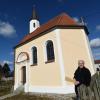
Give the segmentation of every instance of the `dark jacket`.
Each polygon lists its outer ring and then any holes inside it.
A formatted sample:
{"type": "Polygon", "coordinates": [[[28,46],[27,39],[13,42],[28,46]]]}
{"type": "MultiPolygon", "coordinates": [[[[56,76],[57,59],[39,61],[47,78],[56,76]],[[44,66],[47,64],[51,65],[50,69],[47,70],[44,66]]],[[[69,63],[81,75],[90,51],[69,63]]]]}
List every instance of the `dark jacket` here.
{"type": "Polygon", "coordinates": [[[78,67],[74,74],[74,78],[78,81],[81,83],[79,84],[85,84],[83,85],[89,86],[91,81],[91,74],[89,70],[85,67],[81,68],[78,67]]]}

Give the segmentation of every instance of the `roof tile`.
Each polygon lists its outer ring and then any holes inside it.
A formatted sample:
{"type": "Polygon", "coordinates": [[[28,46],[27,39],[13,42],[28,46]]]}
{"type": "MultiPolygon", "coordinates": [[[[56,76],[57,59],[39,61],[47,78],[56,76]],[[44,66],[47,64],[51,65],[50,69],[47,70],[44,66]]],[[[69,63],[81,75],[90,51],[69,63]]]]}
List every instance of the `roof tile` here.
{"type": "Polygon", "coordinates": [[[60,26],[66,25],[70,26],[69,25],[71,26],[78,25],[78,23],[76,22],[70,17],[65,13],[63,13],[59,15],[52,19],[46,23],[42,25],[41,26],[31,33],[27,34],[21,41],[18,45],[22,44],[34,37],[43,32],[47,30],[52,28],[53,27],[60,25],[62,25],[60,26]]]}

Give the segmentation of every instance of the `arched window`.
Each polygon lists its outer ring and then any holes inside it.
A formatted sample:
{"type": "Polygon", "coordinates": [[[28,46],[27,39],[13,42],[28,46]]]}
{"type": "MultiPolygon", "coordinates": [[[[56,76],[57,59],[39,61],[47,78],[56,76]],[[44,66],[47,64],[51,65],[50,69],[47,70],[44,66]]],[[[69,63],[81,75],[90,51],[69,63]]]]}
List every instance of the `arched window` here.
{"type": "Polygon", "coordinates": [[[50,40],[46,42],[48,43],[46,45],[47,57],[47,61],[50,61],[55,59],[54,52],[53,42],[50,40]]]}
{"type": "Polygon", "coordinates": [[[37,64],[37,48],[35,47],[33,47],[32,50],[33,62],[33,64],[37,64]]]}

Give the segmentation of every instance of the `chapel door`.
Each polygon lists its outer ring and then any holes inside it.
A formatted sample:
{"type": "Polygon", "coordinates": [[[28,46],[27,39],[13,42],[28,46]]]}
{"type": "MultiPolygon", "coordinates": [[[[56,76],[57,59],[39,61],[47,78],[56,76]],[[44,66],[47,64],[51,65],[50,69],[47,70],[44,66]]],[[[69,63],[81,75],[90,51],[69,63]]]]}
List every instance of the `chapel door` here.
{"type": "Polygon", "coordinates": [[[26,82],[26,66],[23,66],[22,69],[22,84],[24,85],[26,82]]]}

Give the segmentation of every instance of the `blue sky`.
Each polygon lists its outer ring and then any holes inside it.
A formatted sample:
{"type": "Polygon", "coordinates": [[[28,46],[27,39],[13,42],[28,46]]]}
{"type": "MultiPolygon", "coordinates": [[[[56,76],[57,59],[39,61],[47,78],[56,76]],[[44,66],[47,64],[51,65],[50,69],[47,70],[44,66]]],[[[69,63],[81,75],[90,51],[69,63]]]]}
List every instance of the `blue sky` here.
{"type": "Polygon", "coordinates": [[[89,37],[91,48],[92,46],[92,51],[95,59],[100,59],[100,0],[0,0],[0,61],[1,63],[8,62],[13,69],[13,63],[12,65],[13,59],[13,48],[24,36],[25,35],[29,33],[29,21],[32,15],[33,6],[35,6],[37,12],[39,16],[40,22],[42,24],[46,22],[50,19],[58,15],[63,12],[65,12],[71,16],[76,20],[79,20],[80,17],[83,16],[88,28],[90,33],[88,37],[89,37]]]}

